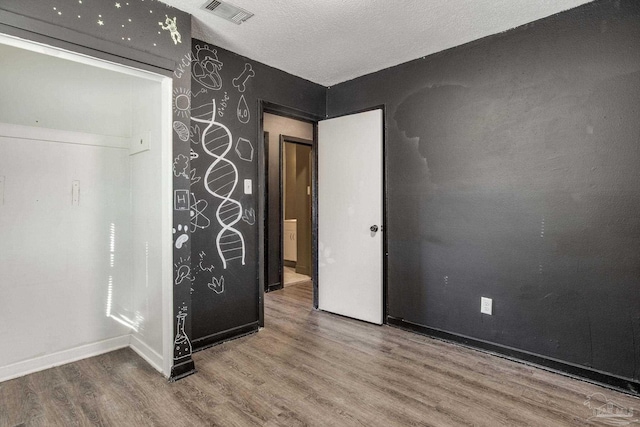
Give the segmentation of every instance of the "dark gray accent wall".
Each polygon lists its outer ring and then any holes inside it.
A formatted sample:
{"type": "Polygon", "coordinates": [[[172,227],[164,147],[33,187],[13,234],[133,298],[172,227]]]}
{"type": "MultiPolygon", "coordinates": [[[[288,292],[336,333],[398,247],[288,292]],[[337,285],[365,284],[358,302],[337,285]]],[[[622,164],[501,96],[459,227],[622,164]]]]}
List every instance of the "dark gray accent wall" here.
{"type": "Polygon", "coordinates": [[[263,197],[264,189],[258,189],[258,153],[265,153],[259,127],[260,121],[258,103],[259,99],[316,115],[324,115],[326,108],[326,88],[198,40],[193,40],[193,49],[191,102],[192,110],[191,133],[191,281],[193,309],[192,337],[195,348],[202,348],[232,337],[257,329],[259,317],[258,224],[258,197],[263,197]],[[250,180],[253,188],[252,194],[244,194],[244,180],[250,180]]]}
{"type": "Polygon", "coordinates": [[[189,142],[188,129],[190,110],[191,16],[156,0],[138,1],[97,1],[59,0],[55,2],[44,2],[37,0],[3,0],[0,4],[0,32],[48,44],[112,61],[173,76],[173,137],[174,175],[173,184],[176,196],[174,208],[174,292],[175,338],[173,378],[178,378],[192,372],[194,368],[191,357],[190,330],[191,296],[188,281],[183,280],[184,264],[188,265],[190,254],[189,228],[182,225],[190,223],[190,210],[178,200],[179,196],[189,189],[189,142]]]}
{"type": "Polygon", "coordinates": [[[386,128],[388,196],[388,314],[393,318],[591,369],[636,382],[640,379],[640,4],[635,1],[599,1],[490,37],[331,87],[328,91],[328,115],[335,116],[382,104],[388,109],[386,128]],[[480,297],[493,297],[493,316],[480,315],[480,297]]]}

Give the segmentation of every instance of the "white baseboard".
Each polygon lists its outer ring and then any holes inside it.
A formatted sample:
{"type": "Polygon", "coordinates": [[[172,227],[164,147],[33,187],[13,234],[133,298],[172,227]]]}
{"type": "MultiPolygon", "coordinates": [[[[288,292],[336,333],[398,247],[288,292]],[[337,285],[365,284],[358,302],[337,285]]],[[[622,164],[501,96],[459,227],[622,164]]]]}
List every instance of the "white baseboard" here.
{"type": "Polygon", "coordinates": [[[130,345],[131,349],[135,352],[147,362],[155,369],[164,375],[162,365],[163,367],[163,357],[145,343],[139,339],[136,335],[132,334],[130,337],[130,345]]]}
{"type": "Polygon", "coordinates": [[[46,355],[0,367],[0,382],[9,380],[39,371],[66,364],[79,360],[109,352],[130,346],[131,335],[125,335],[101,341],[46,355]]]}

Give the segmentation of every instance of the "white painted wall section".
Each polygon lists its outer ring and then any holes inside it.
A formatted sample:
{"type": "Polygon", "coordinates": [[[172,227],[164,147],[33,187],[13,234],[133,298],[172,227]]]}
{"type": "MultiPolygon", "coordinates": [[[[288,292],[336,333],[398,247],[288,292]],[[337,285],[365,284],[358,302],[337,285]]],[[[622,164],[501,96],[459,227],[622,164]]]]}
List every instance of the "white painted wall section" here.
{"type": "Polygon", "coordinates": [[[93,355],[129,346],[165,375],[169,375],[172,326],[171,300],[172,296],[170,207],[171,169],[170,86],[169,79],[128,70],[117,72],[118,66],[75,62],[67,59],[71,54],[43,54],[16,47],[17,41],[0,38],[0,56],[2,64],[13,64],[0,79],[0,99],[12,99],[11,103],[0,102],[0,176],[2,180],[0,213],[0,341],[0,381],[93,355]],[[131,140],[141,136],[148,142],[148,149],[132,154],[131,140]]]}

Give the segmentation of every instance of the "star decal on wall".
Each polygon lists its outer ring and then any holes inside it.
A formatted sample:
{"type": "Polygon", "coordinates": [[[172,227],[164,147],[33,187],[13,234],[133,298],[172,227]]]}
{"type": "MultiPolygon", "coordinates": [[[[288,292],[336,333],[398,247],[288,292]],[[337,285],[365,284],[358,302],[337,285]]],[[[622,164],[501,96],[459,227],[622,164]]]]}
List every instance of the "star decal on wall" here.
{"type": "MultiPolygon", "coordinates": [[[[111,0],[113,9],[107,10],[98,10],[88,15],[84,10],[88,7],[92,9],[91,0],[85,4],[85,0],[70,0],[77,5],[70,10],[63,7],[53,1],[49,9],[56,18],[63,19],[68,16],[79,22],[89,17],[88,24],[103,27],[99,30],[103,34],[116,32],[119,39],[127,44],[136,43],[132,33],[138,30],[133,27],[135,18],[130,15],[130,6],[135,4],[129,0],[111,0]]],[[[165,30],[169,33],[174,45],[181,43],[181,36],[178,30],[179,23],[176,18],[166,15],[164,23],[153,19],[144,19],[149,21],[148,25],[160,24],[161,27],[156,36],[151,29],[153,35],[148,42],[150,46],[157,47],[163,45],[165,30]]],[[[146,11],[151,15],[160,15],[160,7],[168,9],[174,8],[157,0],[137,0],[141,3],[145,1],[146,11]]],[[[110,2],[101,2],[106,4],[110,2]]]]}

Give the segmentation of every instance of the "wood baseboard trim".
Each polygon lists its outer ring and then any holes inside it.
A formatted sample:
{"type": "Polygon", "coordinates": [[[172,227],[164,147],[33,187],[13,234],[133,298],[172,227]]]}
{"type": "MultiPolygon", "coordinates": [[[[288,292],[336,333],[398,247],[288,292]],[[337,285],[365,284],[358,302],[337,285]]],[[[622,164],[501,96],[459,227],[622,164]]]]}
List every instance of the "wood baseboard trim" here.
{"type": "Polygon", "coordinates": [[[640,397],[640,383],[632,380],[582,366],[543,356],[514,348],[477,339],[410,322],[403,319],[387,316],[387,323],[391,326],[461,345],[514,361],[535,366],[542,369],[585,381],[635,396],[640,397]]]}

